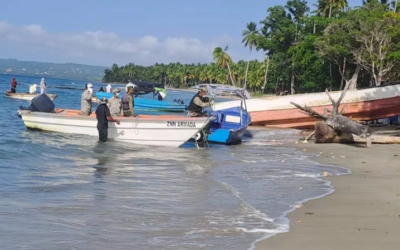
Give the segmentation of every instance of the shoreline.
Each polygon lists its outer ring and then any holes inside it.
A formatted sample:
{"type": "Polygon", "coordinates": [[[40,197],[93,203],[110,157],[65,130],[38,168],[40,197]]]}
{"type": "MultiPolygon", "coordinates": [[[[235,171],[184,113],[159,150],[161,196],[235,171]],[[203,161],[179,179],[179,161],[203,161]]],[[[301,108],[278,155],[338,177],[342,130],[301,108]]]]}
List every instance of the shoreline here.
{"type": "Polygon", "coordinates": [[[270,236],[259,240],[253,244],[255,250],[276,250],[305,249],[326,250],[349,249],[355,250],[376,249],[394,250],[400,249],[400,225],[400,185],[400,156],[399,145],[374,145],[370,148],[366,148],[362,145],[352,144],[316,144],[312,141],[306,144],[301,143],[297,144],[286,143],[281,146],[294,148],[314,154],[310,159],[321,164],[343,167],[350,170],[349,174],[334,176],[320,177],[333,187],[333,191],[323,196],[310,199],[304,202],[296,203],[304,206],[289,210],[285,216],[289,221],[289,231],[270,236]]]}

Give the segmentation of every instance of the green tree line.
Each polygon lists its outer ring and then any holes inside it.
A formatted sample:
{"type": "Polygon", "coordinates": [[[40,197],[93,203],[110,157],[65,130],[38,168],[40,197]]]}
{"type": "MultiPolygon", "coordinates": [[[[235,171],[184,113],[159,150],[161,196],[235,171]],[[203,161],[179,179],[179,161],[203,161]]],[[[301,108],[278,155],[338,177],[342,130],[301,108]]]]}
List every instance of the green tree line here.
{"type": "Polygon", "coordinates": [[[345,0],[319,0],[315,5],[316,9],[311,12],[305,0],[288,0],[286,4],[268,8],[267,16],[257,23],[249,21],[242,32],[242,44],[249,49],[249,60],[233,62],[229,54],[228,46],[215,48],[213,52],[213,62],[208,64],[183,64],[179,63],[161,64],[145,67],[131,63],[121,67],[115,64],[104,72],[103,82],[126,82],[130,80],[136,80],[158,82],[174,87],[187,87],[200,83],[219,83],[242,87],[254,92],[271,93],[281,92],[286,90],[292,94],[323,91],[327,88],[334,90],[342,89],[348,81],[351,88],[374,86],[379,86],[389,81],[400,81],[400,6],[397,6],[397,1],[376,0],[362,1],[359,6],[350,8],[345,0]],[[262,53],[263,61],[251,60],[253,53],[262,53]]]}

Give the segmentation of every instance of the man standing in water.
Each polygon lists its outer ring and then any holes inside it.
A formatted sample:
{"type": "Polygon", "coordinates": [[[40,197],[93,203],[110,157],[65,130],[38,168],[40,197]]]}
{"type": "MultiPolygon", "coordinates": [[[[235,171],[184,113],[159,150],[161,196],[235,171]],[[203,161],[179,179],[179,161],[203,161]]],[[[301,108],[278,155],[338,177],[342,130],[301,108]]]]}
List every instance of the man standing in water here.
{"type": "Polygon", "coordinates": [[[98,143],[103,143],[107,141],[108,137],[108,122],[114,122],[118,124],[119,126],[120,122],[121,121],[116,120],[111,116],[110,111],[107,105],[107,100],[104,96],[100,101],[100,103],[95,112],[98,123],[97,122],[97,127],[99,135],[99,139],[98,143]]]}
{"type": "Polygon", "coordinates": [[[134,91],[133,87],[129,86],[127,89],[127,93],[122,97],[122,101],[123,115],[127,117],[134,116],[134,112],[133,108],[134,106],[134,102],[133,95],[134,91]]]}
{"type": "Polygon", "coordinates": [[[92,107],[93,87],[93,86],[91,83],[87,83],[85,87],[85,91],[82,93],[81,100],[81,113],[79,114],[88,116],[93,112],[91,111],[92,107]]]}
{"type": "Polygon", "coordinates": [[[204,113],[203,112],[203,108],[208,107],[212,105],[212,102],[209,101],[209,98],[205,97],[208,91],[206,87],[204,87],[193,97],[188,106],[189,116],[192,117],[201,117],[208,116],[204,113]]]}
{"type": "Polygon", "coordinates": [[[118,89],[114,89],[113,92],[114,96],[109,100],[107,106],[108,106],[110,110],[111,116],[116,116],[121,115],[121,107],[122,109],[121,101],[118,96],[118,93],[121,91],[118,89]]]}

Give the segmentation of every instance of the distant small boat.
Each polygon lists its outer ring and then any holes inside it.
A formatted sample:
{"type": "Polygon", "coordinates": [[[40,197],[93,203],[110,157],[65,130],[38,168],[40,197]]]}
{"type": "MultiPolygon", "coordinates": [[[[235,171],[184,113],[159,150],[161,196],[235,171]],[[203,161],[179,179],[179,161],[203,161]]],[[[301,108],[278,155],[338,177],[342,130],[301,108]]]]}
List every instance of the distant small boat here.
{"type": "MultiPolygon", "coordinates": [[[[186,105],[173,102],[160,101],[156,100],[147,99],[139,98],[135,98],[134,101],[135,108],[142,109],[158,111],[173,112],[183,112],[187,109],[186,105]]],[[[112,93],[102,92],[97,92],[95,93],[96,97],[93,98],[92,101],[97,102],[98,99],[100,99],[104,97],[108,99],[109,99],[114,96],[113,95],[112,93]]]]}
{"type": "MultiPolygon", "coordinates": [[[[20,93],[16,93],[6,92],[5,95],[7,97],[15,99],[19,99],[28,100],[30,101],[35,97],[39,96],[41,94],[34,94],[20,93]]],[[[59,95],[54,94],[45,94],[52,100],[53,100],[59,95]]]]}

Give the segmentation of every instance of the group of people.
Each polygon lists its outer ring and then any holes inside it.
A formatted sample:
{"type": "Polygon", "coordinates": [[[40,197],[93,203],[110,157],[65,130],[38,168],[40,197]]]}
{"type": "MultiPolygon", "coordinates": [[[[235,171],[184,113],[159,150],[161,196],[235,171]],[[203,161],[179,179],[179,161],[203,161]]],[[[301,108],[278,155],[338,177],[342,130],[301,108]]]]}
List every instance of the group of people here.
{"type": "MultiPolygon", "coordinates": [[[[99,143],[103,143],[107,141],[108,135],[108,122],[116,122],[119,126],[119,120],[113,118],[117,116],[132,117],[134,116],[134,100],[133,96],[134,92],[134,86],[130,85],[126,87],[126,94],[120,99],[118,96],[121,90],[117,89],[113,89],[113,97],[108,100],[104,97],[99,100],[99,105],[95,111],[97,120],[98,122],[97,127],[99,134],[99,143]]],[[[92,112],[92,108],[93,86],[90,82],[85,86],[85,90],[82,94],[81,99],[81,115],[89,116],[92,112]]]]}
{"type": "MultiPolygon", "coordinates": [[[[46,83],[44,78],[42,78],[40,84],[40,94],[45,94],[47,88],[46,83]]],[[[11,86],[10,93],[16,93],[17,86],[17,82],[15,78],[13,77],[11,81],[11,86]]],[[[35,94],[36,92],[37,85],[35,84],[31,85],[30,84],[29,93],[30,94],[35,94]]]]}
{"type": "MultiPolygon", "coordinates": [[[[119,116],[130,117],[134,117],[134,88],[137,86],[130,82],[126,85],[126,94],[120,99],[118,96],[120,89],[113,89],[113,97],[108,100],[105,97],[99,100],[99,105],[95,112],[98,123],[97,122],[97,127],[99,135],[99,143],[103,143],[107,141],[108,137],[108,122],[114,122],[119,125],[120,121],[114,118],[119,116]]],[[[192,99],[188,107],[189,115],[191,117],[200,117],[207,116],[207,114],[203,112],[203,108],[211,106],[213,101],[206,97],[208,90],[204,86],[192,99]]],[[[89,83],[85,85],[85,90],[82,94],[81,99],[81,115],[89,116],[92,112],[93,85],[89,83]]]]}

